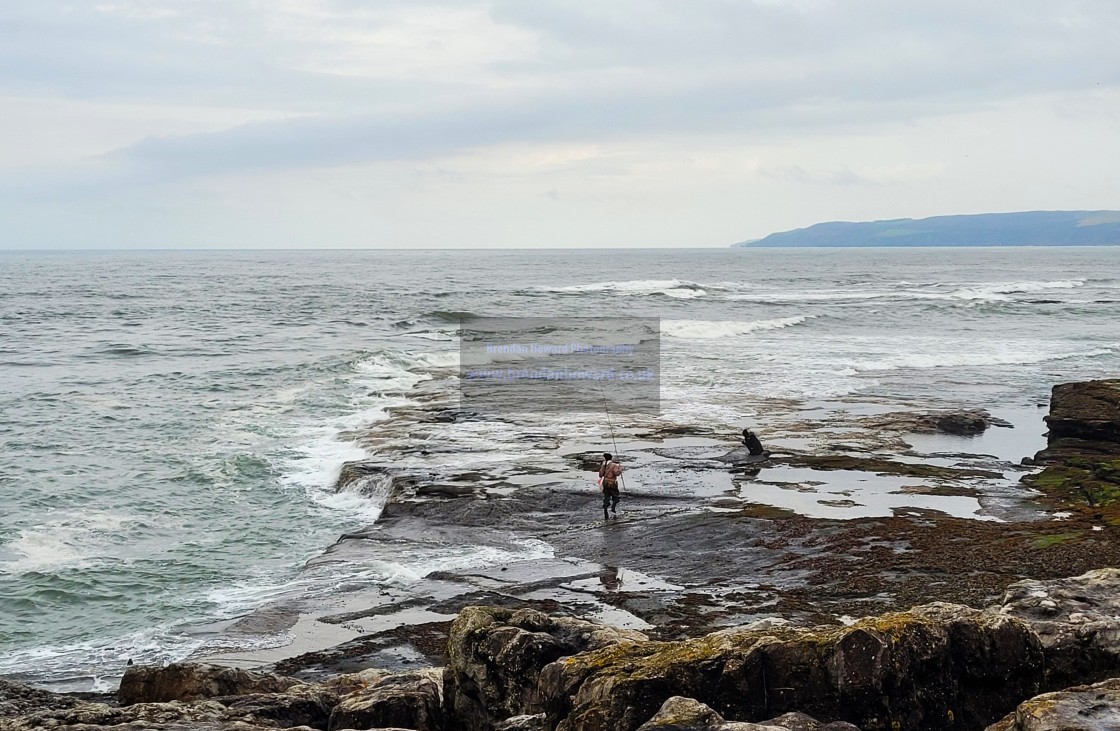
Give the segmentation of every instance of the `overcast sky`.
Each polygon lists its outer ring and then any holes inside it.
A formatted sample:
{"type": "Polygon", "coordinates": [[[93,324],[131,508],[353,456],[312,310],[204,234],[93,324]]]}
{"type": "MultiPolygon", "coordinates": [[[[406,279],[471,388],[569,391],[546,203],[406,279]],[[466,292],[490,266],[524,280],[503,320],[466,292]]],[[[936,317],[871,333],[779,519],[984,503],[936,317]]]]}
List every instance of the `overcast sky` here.
{"type": "Polygon", "coordinates": [[[859,220],[1012,210],[1120,208],[1120,2],[1105,0],[499,0],[3,0],[0,14],[0,248],[207,248],[719,246],[825,220],[859,220]]]}

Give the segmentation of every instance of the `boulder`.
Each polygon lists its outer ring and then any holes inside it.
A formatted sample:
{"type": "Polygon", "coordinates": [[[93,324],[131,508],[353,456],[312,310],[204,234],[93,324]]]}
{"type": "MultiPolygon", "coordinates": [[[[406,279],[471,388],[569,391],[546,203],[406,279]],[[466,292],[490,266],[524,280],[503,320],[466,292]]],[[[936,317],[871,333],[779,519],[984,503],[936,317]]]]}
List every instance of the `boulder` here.
{"type": "Polygon", "coordinates": [[[1114,731],[1120,728],[1120,677],[1092,685],[1072,687],[1062,691],[1043,694],[1021,703],[1016,710],[1000,721],[988,727],[987,731],[1114,731]]]}
{"type": "Polygon", "coordinates": [[[443,673],[441,669],[430,668],[425,670],[386,676],[367,688],[352,693],[342,698],[331,713],[328,728],[332,731],[343,729],[368,729],[390,727],[399,727],[422,731],[442,731],[444,727],[443,698],[443,673]]]}
{"type": "Polygon", "coordinates": [[[498,723],[494,728],[495,731],[552,731],[548,725],[547,716],[541,712],[537,714],[514,716],[498,723]]]}
{"type": "Polygon", "coordinates": [[[1052,390],[1050,412],[1045,418],[1049,429],[1047,447],[1036,455],[1035,461],[1042,463],[1062,462],[1072,457],[1086,455],[1103,457],[1120,455],[1120,380],[1099,380],[1058,384],[1052,390]]]}
{"type": "Polygon", "coordinates": [[[117,695],[118,702],[123,706],[139,703],[159,703],[173,701],[188,701],[238,695],[280,693],[302,682],[295,679],[267,673],[207,664],[175,663],[165,667],[143,666],[129,666],[122,679],[117,695]]]}
{"type": "Polygon", "coordinates": [[[1039,637],[1046,656],[1047,673],[1044,687],[1059,688],[1100,680],[1115,675],[1120,668],[1120,569],[1108,568],[1090,571],[1077,577],[1047,580],[1024,580],[1011,585],[996,610],[1006,616],[1012,616],[1029,623],[1039,637]]]}
{"type": "Polygon", "coordinates": [[[639,731],[859,731],[858,727],[842,722],[823,724],[802,713],[790,713],[771,720],[758,723],[727,721],[708,706],[693,699],[676,696],[668,699],[651,719],[639,727],[639,731]]]}
{"type": "Polygon", "coordinates": [[[400,495],[425,481],[435,477],[434,473],[422,471],[410,471],[369,460],[358,460],[344,463],[335,485],[335,492],[354,492],[365,496],[382,497],[389,501],[399,499],[400,495]]]}
{"type": "Polygon", "coordinates": [[[955,435],[966,436],[974,436],[982,433],[988,428],[989,424],[986,414],[979,412],[962,412],[945,414],[936,418],[935,427],[938,432],[955,435]]]}
{"type": "Polygon", "coordinates": [[[311,685],[296,685],[281,693],[260,693],[215,698],[214,701],[227,706],[226,718],[252,724],[283,728],[302,726],[323,729],[327,727],[333,709],[340,699],[337,694],[323,687],[311,685]]]}
{"type": "Polygon", "coordinates": [[[389,671],[370,668],[357,672],[330,676],[322,681],[319,685],[323,688],[332,692],[341,697],[370,688],[391,675],[389,671]]]}
{"type": "MultiPolygon", "coordinates": [[[[579,470],[584,471],[598,471],[603,463],[603,451],[591,451],[565,455],[565,457],[575,462],[579,470]]],[[[619,461],[623,461],[621,456],[619,456],[619,461]]]]}
{"type": "Polygon", "coordinates": [[[445,692],[448,712],[467,731],[491,730],[501,721],[514,716],[535,714],[542,710],[537,682],[541,670],[560,658],[591,650],[599,650],[620,643],[646,642],[649,638],[636,631],[620,629],[573,618],[554,617],[529,609],[506,609],[494,607],[467,607],[460,613],[450,628],[445,692]]]}
{"type": "Polygon", "coordinates": [[[0,731],[27,731],[56,728],[63,729],[79,729],[83,727],[114,727],[148,729],[220,728],[227,718],[224,705],[211,701],[188,703],[175,701],[167,703],[139,703],[122,708],[100,703],[80,703],[69,708],[48,710],[30,713],[14,718],[0,719],[0,731]]]}
{"type": "Polygon", "coordinates": [[[1047,447],[1025,462],[1044,466],[1040,473],[1025,476],[1022,481],[1041,492],[1061,509],[1087,513],[1097,520],[1120,525],[1120,379],[1059,384],[1052,389],[1050,414],[1045,418],[1049,427],[1047,447]]]}
{"type": "Polygon", "coordinates": [[[728,722],[708,706],[693,699],[675,696],[666,700],[657,713],[648,721],[639,727],[639,731],[736,731],[780,731],[775,727],[742,722],[728,722]]]}
{"type": "Polygon", "coordinates": [[[60,709],[69,708],[79,704],[80,700],[72,696],[63,695],[0,679],[0,719],[15,717],[27,713],[49,709],[60,709]]]}
{"type": "Polygon", "coordinates": [[[1020,700],[1040,692],[1044,662],[1042,645],[1028,624],[1016,618],[957,605],[938,603],[860,621],[849,627],[777,628],[762,630],[728,630],[685,642],[629,642],[556,660],[542,670],[537,692],[556,731],[588,731],[605,728],[633,731],[647,721],[672,696],[695,698],[730,720],[757,721],[797,710],[819,719],[850,722],[870,731],[895,727],[929,729],[983,728],[1011,710],[1020,700]]]}

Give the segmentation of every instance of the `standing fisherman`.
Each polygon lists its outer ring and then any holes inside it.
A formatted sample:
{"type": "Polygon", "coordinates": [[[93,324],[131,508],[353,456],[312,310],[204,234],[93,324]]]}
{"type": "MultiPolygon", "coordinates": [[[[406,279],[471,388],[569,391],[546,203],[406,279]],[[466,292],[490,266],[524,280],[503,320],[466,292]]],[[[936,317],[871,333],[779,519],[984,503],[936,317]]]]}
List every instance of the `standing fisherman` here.
{"type": "Polygon", "coordinates": [[[605,521],[609,519],[608,510],[617,518],[617,507],[620,497],[618,482],[623,470],[620,464],[614,460],[610,453],[603,453],[604,460],[599,470],[600,483],[603,495],[603,508],[605,521]]]}

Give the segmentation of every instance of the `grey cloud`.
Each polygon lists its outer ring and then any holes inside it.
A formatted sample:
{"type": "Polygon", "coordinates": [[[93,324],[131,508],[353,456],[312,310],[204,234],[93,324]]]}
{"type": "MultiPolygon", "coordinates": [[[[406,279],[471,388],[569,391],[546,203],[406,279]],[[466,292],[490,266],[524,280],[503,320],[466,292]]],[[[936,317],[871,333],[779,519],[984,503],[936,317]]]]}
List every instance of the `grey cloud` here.
{"type": "MultiPolygon", "coordinates": [[[[488,8],[496,21],[533,32],[542,42],[537,53],[521,61],[492,64],[487,71],[502,82],[349,78],[291,70],[285,55],[292,50],[268,36],[268,12],[249,2],[190,0],[166,4],[173,16],[137,17],[92,12],[89,5],[17,1],[0,12],[0,83],[7,89],[54,90],[65,94],[148,100],[168,97],[188,103],[272,105],[312,115],[194,136],[149,138],[104,157],[104,174],[123,184],[275,168],[308,167],[431,157],[502,142],[612,140],[626,135],[733,134],[749,141],[818,126],[842,126],[909,120],[1022,94],[1120,84],[1120,6],[1110,0],[949,0],[901,3],[896,0],[807,0],[785,3],[730,0],[615,0],[609,3],[590,0],[498,0],[490,4],[446,0],[426,6],[488,8]],[[214,43],[192,40],[188,31],[208,28],[220,38],[214,43]]],[[[323,6],[340,21],[371,29],[384,21],[358,0],[331,0],[323,6]]],[[[419,5],[398,0],[377,7],[415,8],[419,5]]],[[[312,50],[329,41],[307,40],[312,50]]]]}
{"type": "MultiPolygon", "coordinates": [[[[54,0],[13,0],[0,6],[0,93],[62,96],[80,99],[280,108],[292,111],[318,112],[414,102],[451,91],[446,83],[435,80],[364,79],[302,70],[289,64],[292,47],[270,37],[266,29],[268,14],[243,1],[176,0],[165,4],[175,9],[173,16],[113,14],[96,10],[97,3],[73,3],[54,0]],[[216,35],[210,42],[201,37],[206,31],[216,35]]],[[[376,23],[346,17],[351,27],[376,23]]],[[[325,43],[308,43],[308,54],[324,48],[325,43]]]]}

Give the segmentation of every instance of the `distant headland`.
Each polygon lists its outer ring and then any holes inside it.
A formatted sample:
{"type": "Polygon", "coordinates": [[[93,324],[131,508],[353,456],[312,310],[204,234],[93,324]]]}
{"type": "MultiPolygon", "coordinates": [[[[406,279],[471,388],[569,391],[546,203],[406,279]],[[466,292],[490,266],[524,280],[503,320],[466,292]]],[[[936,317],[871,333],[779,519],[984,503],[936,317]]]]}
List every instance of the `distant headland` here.
{"type": "Polygon", "coordinates": [[[774,233],[760,239],[735,243],[733,247],[767,248],[776,247],[915,247],[938,246],[1081,246],[1120,245],[1120,211],[1032,211],[1026,212],[941,216],[919,219],[898,219],[867,222],[827,222],[796,230],[774,233]]]}

